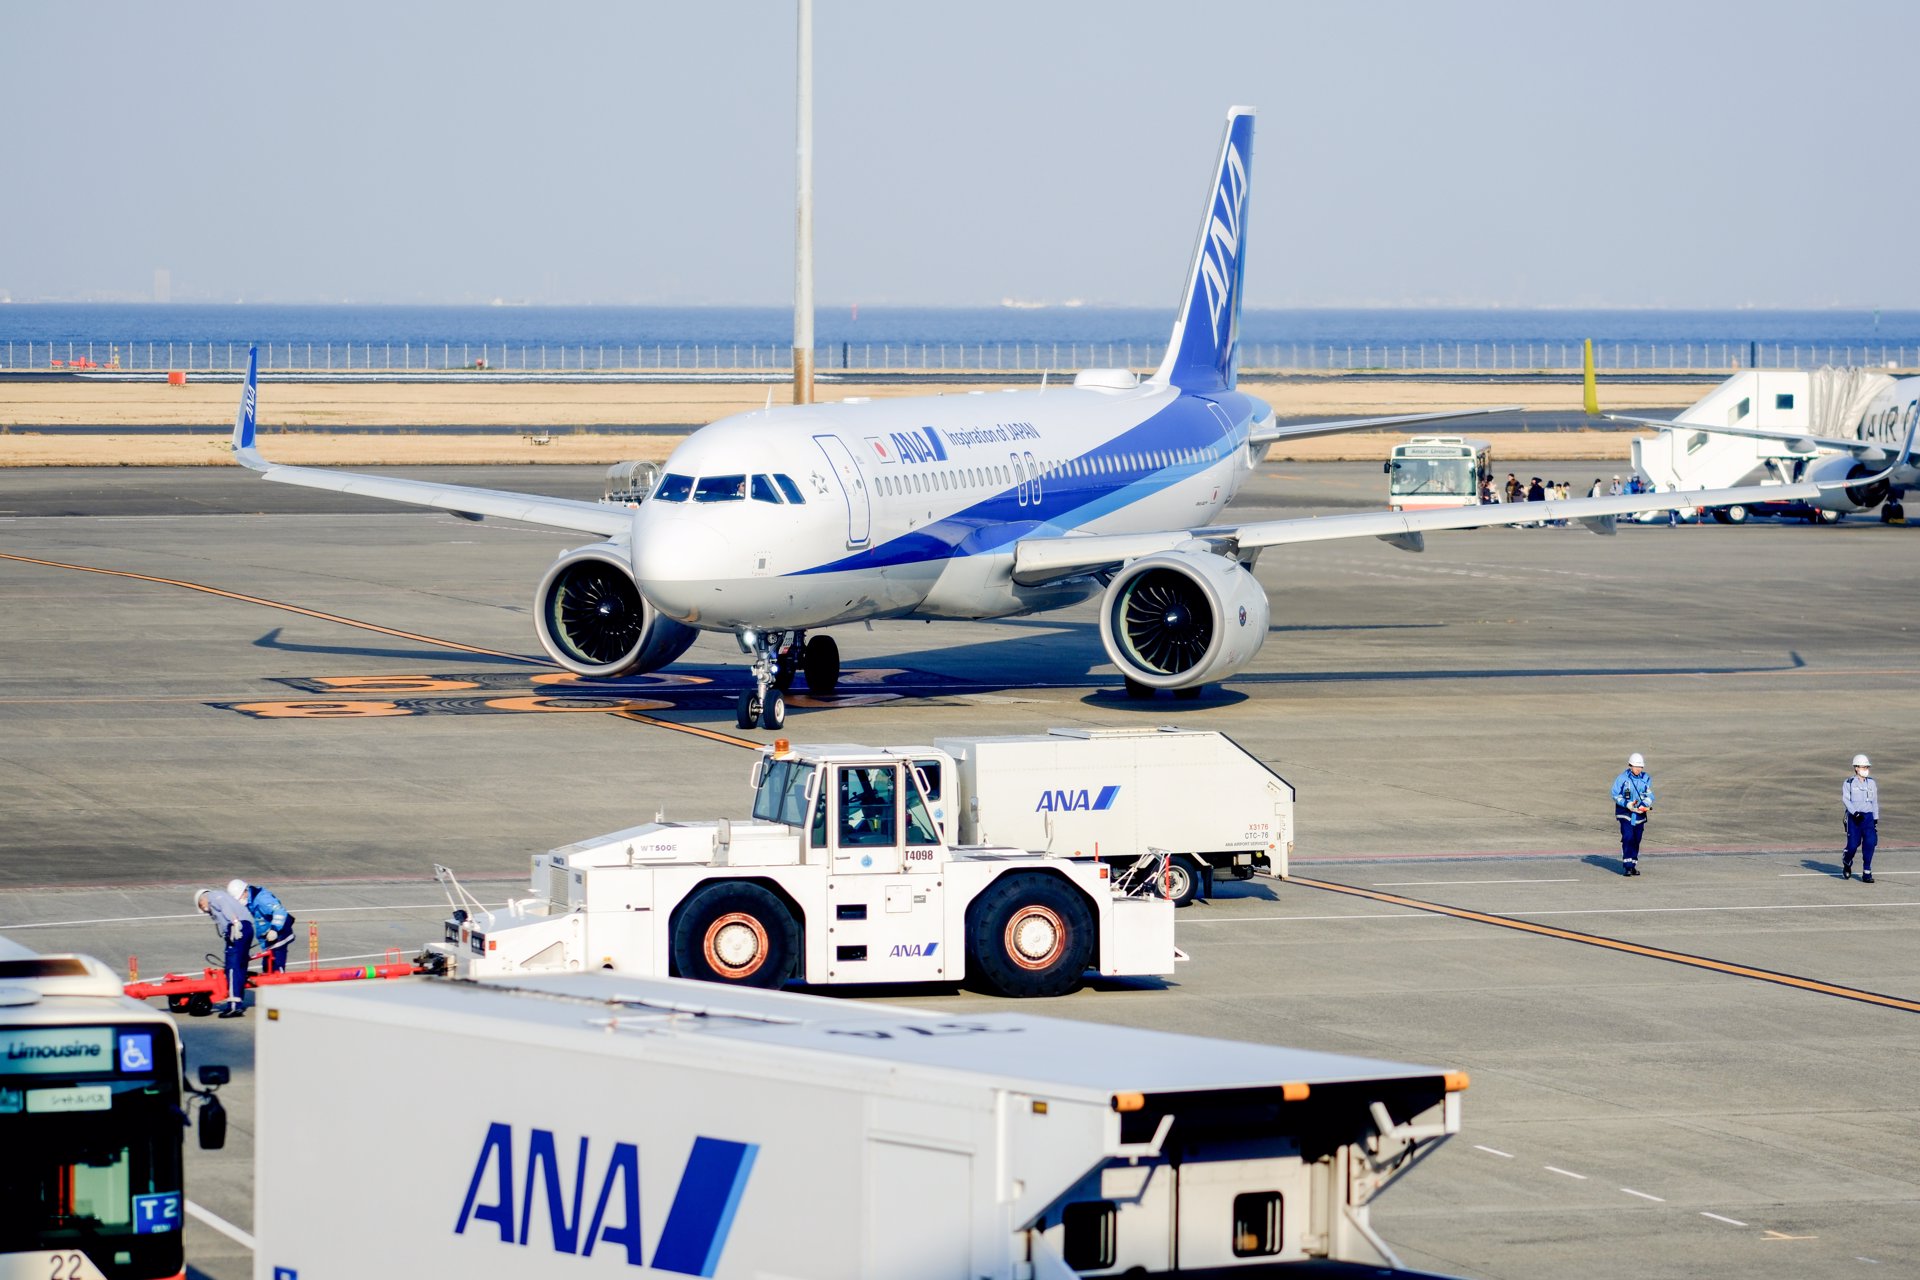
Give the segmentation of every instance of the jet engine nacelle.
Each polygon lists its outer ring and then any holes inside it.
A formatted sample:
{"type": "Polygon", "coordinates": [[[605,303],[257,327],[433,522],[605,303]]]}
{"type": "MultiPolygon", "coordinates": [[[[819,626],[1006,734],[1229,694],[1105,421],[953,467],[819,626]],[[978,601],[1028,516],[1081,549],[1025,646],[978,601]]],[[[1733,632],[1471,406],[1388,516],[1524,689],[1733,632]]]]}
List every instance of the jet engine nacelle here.
{"type": "Polygon", "coordinates": [[[542,578],[535,596],[535,626],[543,647],[561,666],[584,676],[605,678],[656,670],[674,661],[692,645],[698,631],[659,614],[640,594],[623,551],[609,544],[598,544],[565,552],[542,578]]]}
{"type": "Polygon", "coordinates": [[[1114,576],[1103,597],[1099,631],[1108,656],[1128,678],[1158,690],[1189,688],[1232,675],[1252,658],[1266,638],[1270,612],[1267,596],[1252,574],[1231,559],[1205,549],[1184,548],[1137,559],[1114,576]]]}
{"type": "MultiPolygon", "coordinates": [[[[1844,488],[1825,489],[1809,503],[1817,509],[1845,514],[1870,509],[1879,505],[1889,496],[1890,482],[1882,478],[1874,483],[1850,485],[1844,488]]],[[[1849,456],[1834,456],[1822,460],[1808,469],[1803,478],[1814,483],[1830,483],[1864,478],[1884,469],[1884,464],[1872,465],[1857,461],[1849,456]]]]}

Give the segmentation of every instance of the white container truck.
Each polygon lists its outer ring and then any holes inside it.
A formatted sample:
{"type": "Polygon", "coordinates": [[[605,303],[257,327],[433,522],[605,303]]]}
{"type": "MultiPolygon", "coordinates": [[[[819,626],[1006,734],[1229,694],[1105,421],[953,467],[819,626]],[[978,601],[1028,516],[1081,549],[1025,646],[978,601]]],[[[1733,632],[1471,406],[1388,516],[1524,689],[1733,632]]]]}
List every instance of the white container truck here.
{"type": "Polygon", "coordinates": [[[447,868],[436,868],[456,908],[424,958],[442,971],[470,977],[601,968],[747,985],[956,982],[971,976],[1006,996],[1053,995],[1075,987],[1089,968],[1105,976],[1167,975],[1177,961],[1170,902],[1201,879],[1192,853],[1140,855],[1178,837],[1226,865],[1285,869],[1292,828],[1292,789],[1221,734],[1184,731],[1061,731],[1031,737],[942,739],[933,746],[773,745],[755,759],[751,820],[645,823],[535,856],[530,896],[490,910],[465,894],[447,868]]]}
{"type": "Polygon", "coordinates": [[[1257,872],[1285,877],[1294,843],[1294,788],[1224,733],[1164,727],[1112,729],[1054,729],[1035,735],[936,739],[934,746],[957,764],[952,802],[959,816],[958,843],[996,843],[1072,856],[1092,855],[1121,866],[1154,849],[1170,853],[1170,895],[1178,907],[1198,897],[1215,869],[1245,880],[1257,872]]]}
{"type": "Polygon", "coordinates": [[[1377,1192],[1459,1127],[1462,1075],[1386,1062],[1006,1013],[958,1016],[780,992],[716,990],[680,981],[588,973],[476,983],[438,980],[266,990],[257,1051],[259,1161],[254,1218],[256,1280],[487,1280],[617,1274],[807,1280],[1055,1280],[1099,1276],[1284,1276],[1305,1259],[1398,1265],[1368,1219],[1377,1192]]]}

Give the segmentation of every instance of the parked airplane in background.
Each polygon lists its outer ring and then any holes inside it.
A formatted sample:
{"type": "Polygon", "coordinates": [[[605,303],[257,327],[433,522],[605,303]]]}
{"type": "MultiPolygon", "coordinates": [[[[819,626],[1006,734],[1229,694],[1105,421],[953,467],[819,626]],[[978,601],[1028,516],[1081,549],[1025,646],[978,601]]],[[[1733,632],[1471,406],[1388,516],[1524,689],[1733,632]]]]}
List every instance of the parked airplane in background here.
{"type": "MultiPolygon", "coordinates": [[[[1848,368],[1812,370],[1746,370],[1734,375],[1671,420],[1610,413],[1613,420],[1663,428],[1663,435],[1634,443],[1634,466],[1664,488],[1707,487],[1741,482],[1759,468],[1782,480],[1820,484],[1821,493],[1806,504],[1805,512],[1828,521],[1888,503],[1887,518],[1900,514],[1903,491],[1920,485],[1920,467],[1903,441],[1920,421],[1920,376],[1897,379],[1876,370],[1848,368]]],[[[1730,513],[1722,506],[1715,513],[1724,521],[1730,513]]]]}
{"type": "Polygon", "coordinates": [[[1244,667],[1268,635],[1269,601],[1250,569],[1262,549],[1295,543],[1370,536],[1419,552],[1425,532],[1567,518],[1609,534],[1618,514],[1818,494],[1814,484],[1403,512],[1386,511],[1234,524],[1214,524],[1271,441],[1462,416],[1452,412],[1279,426],[1266,402],[1235,389],[1254,112],[1231,109],[1164,363],[1144,382],[1129,370],[1085,370],[1066,387],[781,407],[732,416],[697,430],[674,450],[653,493],[636,508],[272,464],[256,451],[253,361],[233,440],[236,459],[268,479],[597,534],[605,540],[562,553],[535,592],[536,629],[548,653],[565,668],[594,678],[657,670],[681,656],[700,630],[728,631],[753,658],[754,687],[739,698],[737,724],[780,728],[796,667],[815,693],[831,693],[840,673],[833,639],[806,633],[876,618],[990,619],[1065,607],[1100,595],[1099,635],[1133,696],[1190,695],[1244,667]]]}

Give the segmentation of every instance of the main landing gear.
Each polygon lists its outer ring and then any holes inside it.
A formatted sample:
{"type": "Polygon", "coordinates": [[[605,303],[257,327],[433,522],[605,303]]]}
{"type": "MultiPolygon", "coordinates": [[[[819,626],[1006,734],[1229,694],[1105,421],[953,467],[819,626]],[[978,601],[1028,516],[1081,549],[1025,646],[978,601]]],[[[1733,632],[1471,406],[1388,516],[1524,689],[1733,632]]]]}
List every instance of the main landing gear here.
{"type": "Polygon", "coordinates": [[[736,635],[743,652],[751,654],[754,688],[742,693],[736,707],[736,727],[744,729],[758,727],[769,731],[783,728],[786,710],[784,693],[792,686],[796,673],[804,675],[809,694],[828,697],[836,689],[841,669],[837,644],[830,637],[818,636],[809,641],[802,630],[794,632],[789,645],[787,633],[744,630],[736,635]]]}

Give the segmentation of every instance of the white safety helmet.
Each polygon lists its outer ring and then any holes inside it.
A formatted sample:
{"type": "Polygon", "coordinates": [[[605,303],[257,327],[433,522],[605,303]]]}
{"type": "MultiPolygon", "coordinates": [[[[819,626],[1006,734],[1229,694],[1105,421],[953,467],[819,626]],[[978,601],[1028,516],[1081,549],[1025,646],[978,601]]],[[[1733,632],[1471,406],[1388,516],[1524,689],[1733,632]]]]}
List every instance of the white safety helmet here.
{"type": "Polygon", "coordinates": [[[1866,754],[1857,754],[1853,757],[1852,764],[1856,768],[1870,767],[1870,760],[1866,754]]]}
{"type": "Polygon", "coordinates": [[[1642,755],[1636,752],[1629,755],[1627,759],[1627,764],[1631,767],[1645,768],[1645,761],[1642,755]]]}
{"type": "Polygon", "coordinates": [[[229,881],[226,887],[226,892],[240,902],[245,903],[247,896],[248,885],[244,879],[236,878],[229,881]]]}
{"type": "Polygon", "coordinates": [[[195,891],[193,899],[194,910],[203,912],[207,911],[206,900],[212,891],[206,888],[202,888],[195,891]]]}

